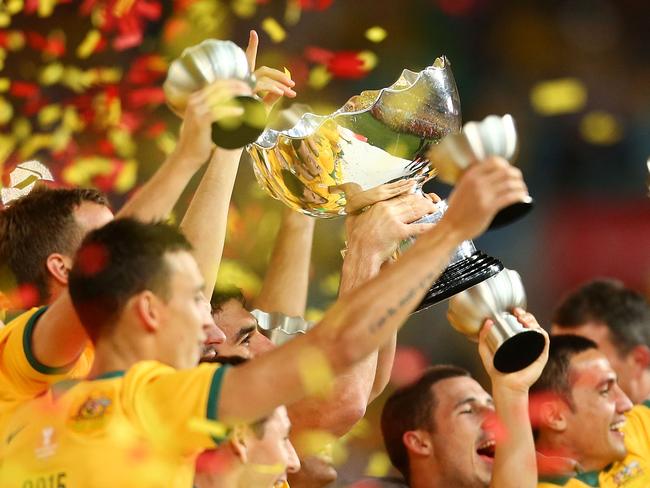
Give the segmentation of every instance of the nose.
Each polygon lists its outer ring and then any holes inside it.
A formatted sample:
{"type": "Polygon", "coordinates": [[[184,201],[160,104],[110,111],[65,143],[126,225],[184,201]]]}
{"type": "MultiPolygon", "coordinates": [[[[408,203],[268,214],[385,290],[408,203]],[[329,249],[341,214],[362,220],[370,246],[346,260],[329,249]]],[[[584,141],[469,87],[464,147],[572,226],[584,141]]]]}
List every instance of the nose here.
{"type": "Polygon", "coordinates": [[[615,386],[617,394],[616,401],[616,409],[617,413],[622,414],[632,409],[633,405],[631,401],[628,397],[619,386],[617,383],[615,386]]]}
{"type": "Polygon", "coordinates": [[[287,441],[288,447],[287,473],[292,474],[297,473],[300,469],[300,461],[298,456],[293,445],[290,441],[287,441]]]}
{"type": "Polygon", "coordinates": [[[205,343],[210,344],[217,345],[226,343],[226,337],[223,331],[213,322],[204,324],[203,329],[204,333],[206,337],[205,343]]]}

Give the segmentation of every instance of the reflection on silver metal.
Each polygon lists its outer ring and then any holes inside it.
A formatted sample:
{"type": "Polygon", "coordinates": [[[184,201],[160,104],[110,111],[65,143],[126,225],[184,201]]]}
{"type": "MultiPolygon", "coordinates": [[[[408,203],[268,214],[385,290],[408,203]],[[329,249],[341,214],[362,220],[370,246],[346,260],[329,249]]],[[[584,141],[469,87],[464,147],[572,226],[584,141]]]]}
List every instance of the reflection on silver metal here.
{"type": "MultiPolygon", "coordinates": [[[[179,116],[183,116],[190,95],[217,80],[228,79],[240,79],[254,87],[255,81],[250,71],[245,52],[231,41],[209,39],[185,49],[179,58],[171,63],[163,87],[168,105],[179,116]]],[[[266,123],[266,112],[262,103],[257,97],[242,96],[235,98],[245,110],[243,117],[225,119],[213,124],[213,139],[217,145],[226,148],[242,147],[256,139],[263,130],[266,123]]]]}
{"type": "Polygon", "coordinates": [[[256,309],[250,312],[257,320],[261,333],[271,340],[277,346],[282,345],[300,334],[304,334],[316,324],[299,317],[291,317],[277,312],[269,313],[256,309]]]}
{"type": "MultiPolygon", "coordinates": [[[[489,156],[499,156],[512,163],[515,159],[518,151],[518,138],[514,120],[511,115],[507,114],[501,117],[492,114],[479,122],[469,122],[464,125],[462,132],[448,135],[438,144],[430,147],[427,156],[437,171],[437,176],[441,181],[453,185],[458,181],[465,170],[472,164],[489,156]]],[[[505,209],[495,217],[491,227],[496,227],[506,224],[523,216],[532,208],[532,198],[528,195],[523,201],[515,204],[511,208],[505,209]]]]}
{"type": "Polygon", "coordinates": [[[447,59],[441,56],[431,66],[418,73],[404,70],[398,80],[389,87],[381,90],[366,91],[352,98],[336,112],[325,116],[306,113],[289,129],[280,131],[268,129],[247,149],[252,157],[256,178],[266,191],[293,209],[317,217],[327,218],[346,214],[346,202],[351,198],[385,183],[410,178],[422,184],[435,174],[426,156],[429,146],[447,135],[460,131],[460,104],[454,79],[447,59]]]}
{"type": "MultiPolygon", "coordinates": [[[[477,250],[472,241],[468,240],[463,242],[454,250],[446,270],[433,285],[419,306],[417,310],[422,310],[489,278],[500,272],[504,268],[500,261],[477,250]]],[[[436,224],[444,215],[448,207],[444,199],[436,204],[436,211],[421,218],[414,223],[429,223],[436,224]]],[[[404,252],[416,239],[411,238],[401,243],[399,251],[404,252]]]]}
{"type": "Polygon", "coordinates": [[[648,158],[647,161],[647,167],[648,173],[646,181],[647,182],[648,190],[648,195],[650,198],[650,158],[648,158]]]}
{"type": "Polygon", "coordinates": [[[494,364],[497,369],[503,372],[513,372],[524,368],[536,360],[544,348],[544,336],[536,331],[523,327],[514,315],[508,312],[517,307],[526,308],[526,295],[520,276],[516,271],[504,269],[490,278],[452,297],[449,302],[447,317],[452,326],[472,340],[477,340],[481,328],[486,319],[492,319],[494,323],[488,337],[488,345],[495,355],[494,364]]]}

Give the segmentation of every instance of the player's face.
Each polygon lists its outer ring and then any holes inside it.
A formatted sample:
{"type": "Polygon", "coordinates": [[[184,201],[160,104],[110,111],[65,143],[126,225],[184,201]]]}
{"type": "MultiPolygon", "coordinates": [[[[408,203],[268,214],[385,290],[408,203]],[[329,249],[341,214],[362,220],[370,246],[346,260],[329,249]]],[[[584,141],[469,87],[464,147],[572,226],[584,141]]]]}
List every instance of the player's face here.
{"type": "Polygon", "coordinates": [[[564,328],[554,324],[552,328],[552,334],[573,334],[582,336],[592,340],[598,345],[598,350],[606,356],[610,364],[617,375],[617,381],[622,390],[636,403],[641,403],[645,398],[645,391],[639,392],[635,395],[637,389],[634,380],[636,365],[631,354],[626,355],[622,355],[613,343],[607,326],[600,323],[588,322],[578,327],[564,328]]]}
{"type": "Polygon", "coordinates": [[[254,435],[249,436],[248,459],[246,466],[246,486],[266,487],[271,488],[276,484],[286,481],[287,473],[297,472],[300,468],[300,463],[295,450],[289,439],[289,434],[291,425],[285,406],[277,408],[265,423],[263,436],[260,440],[254,435]]]}
{"type": "Polygon", "coordinates": [[[598,470],[613,462],[625,458],[626,450],[622,429],[625,422],[624,413],[632,407],[632,403],[617,384],[615,373],[605,356],[597,350],[591,349],[574,356],[571,360],[569,371],[572,388],[571,392],[574,410],[567,413],[567,427],[566,431],[567,441],[571,443],[581,465],[585,470],[598,470]]]}
{"type": "Polygon", "coordinates": [[[437,403],[434,414],[433,455],[437,464],[443,472],[450,486],[485,488],[489,486],[491,480],[495,447],[495,437],[493,425],[494,417],[494,408],[492,398],[476,381],[469,377],[455,377],[440,381],[433,385],[433,390],[437,403]]]}
{"type": "Polygon", "coordinates": [[[189,368],[197,365],[206,339],[206,331],[212,318],[206,307],[203,291],[203,279],[196,263],[191,254],[185,251],[166,254],[166,261],[170,270],[169,291],[169,299],[161,307],[161,326],[159,338],[159,353],[162,361],[177,368],[189,368]]]}
{"type": "Polygon", "coordinates": [[[226,339],[224,343],[216,345],[216,350],[219,356],[238,356],[250,358],[274,348],[274,344],[259,331],[257,321],[253,315],[245,309],[241,302],[235,299],[231,299],[224,303],[214,315],[215,324],[224,332],[226,339]]]}

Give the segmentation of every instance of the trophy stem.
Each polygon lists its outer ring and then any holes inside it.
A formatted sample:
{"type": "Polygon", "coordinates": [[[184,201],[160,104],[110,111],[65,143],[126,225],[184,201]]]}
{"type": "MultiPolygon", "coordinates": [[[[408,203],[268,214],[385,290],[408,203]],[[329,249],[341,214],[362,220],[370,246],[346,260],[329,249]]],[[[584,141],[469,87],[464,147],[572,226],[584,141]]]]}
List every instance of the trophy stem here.
{"type": "Polygon", "coordinates": [[[491,351],[495,353],[494,358],[494,365],[497,370],[503,373],[511,373],[524,369],[535,361],[543,352],[545,345],[544,335],[534,330],[525,328],[511,313],[501,313],[492,318],[494,323],[488,335],[488,345],[491,351]]]}

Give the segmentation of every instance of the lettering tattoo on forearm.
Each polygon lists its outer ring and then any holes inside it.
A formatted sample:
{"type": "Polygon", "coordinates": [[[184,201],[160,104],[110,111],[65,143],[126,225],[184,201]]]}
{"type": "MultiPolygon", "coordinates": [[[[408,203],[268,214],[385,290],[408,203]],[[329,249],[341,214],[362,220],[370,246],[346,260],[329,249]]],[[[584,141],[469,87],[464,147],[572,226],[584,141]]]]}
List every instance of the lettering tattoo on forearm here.
{"type": "Polygon", "coordinates": [[[380,330],[385,325],[386,321],[405,305],[419,292],[423,289],[428,290],[432,283],[439,273],[437,272],[431,272],[416,285],[406,292],[397,303],[396,308],[395,305],[390,306],[382,316],[375,322],[370,324],[369,331],[374,334],[380,330]]]}

